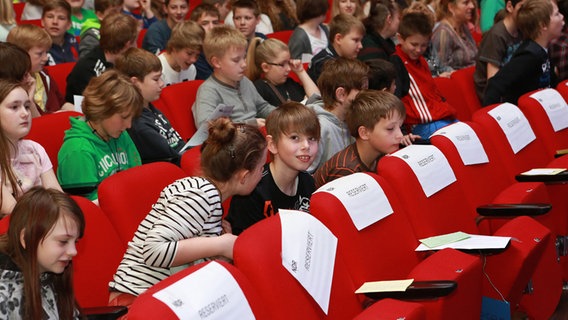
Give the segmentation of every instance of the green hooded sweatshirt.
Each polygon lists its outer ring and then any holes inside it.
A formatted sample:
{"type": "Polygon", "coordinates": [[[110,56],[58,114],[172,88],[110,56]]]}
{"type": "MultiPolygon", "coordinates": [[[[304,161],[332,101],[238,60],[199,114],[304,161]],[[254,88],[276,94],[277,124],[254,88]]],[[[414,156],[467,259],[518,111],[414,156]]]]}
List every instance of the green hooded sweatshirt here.
{"type": "Polygon", "coordinates": [[[69,190],[83,188],[88,191],[81,195],[95,201],[98,197],[97,188],[99,183],[112,174],[141,164],[141,159],[135,145],[126,131],[121,134],[117,139],[112,138],[108,141],[103,140],[93,132],[83,117],[70,118],[71,128],[65,132],[64,142],[58,154],[58,162],[57,177],[63,189],[69,190]]]}

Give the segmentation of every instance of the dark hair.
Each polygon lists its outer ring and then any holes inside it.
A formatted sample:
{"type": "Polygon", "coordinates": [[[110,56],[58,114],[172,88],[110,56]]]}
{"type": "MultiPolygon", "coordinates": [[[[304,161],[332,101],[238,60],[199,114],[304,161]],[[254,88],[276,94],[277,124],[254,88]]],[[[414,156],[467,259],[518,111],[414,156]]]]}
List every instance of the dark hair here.
{"type": "Polygon", "coordinates": [[[392,16],[400,11],[397,3],[390,0],[372,0],[370,5],[370,9],[369,16],[362,21],[368,33],[375,32],[379,32],[384,26],[387,18],[390,14],[392,16]]]}
{"type": "MultiPolygon", "coordinates": [[[[0,237],[0,250],[10,257],[23,272],[24,301],[22,306],[24,319],[43,319],[43,312],[41,295],[42,287],[40,280],[40,271],[37,259],[37,249],[40,244],[50,232],[59,219],[63,215],[72,219],[76,223],[80,238],[84,235],[85,223],[83,213],[75,201],[61,191],[39,187],[34,187],[22,196],[17,203],[10,217],[8,232],[0,237]]],[[[74,319],[73,315],[78,306],[75,300],[72,279],[72,263],[60,274],[47,273],[48,279],[53,285],[57,300],[57,306],[59,319],[74,319]]]]}
{"type": "Polygon", "coordinates": [[[282,31],[284,26],[283,25],[282,20],[277,10],[279,9],[280,13],[285,15],[294,25],[298,25],[298,21],[295,9],[293,4],[293,0],[262,0],[258,3],[262,13],[266,14],[270,18],[274,31],[282,31]]]}
{"type": "Polygon", "coordinates": [[[231,5],[231,9],[234,15],[235,9],[240,8],[253,10],[254,15],[257,17],[261,14],[260,9],[256,1],[254,0],[235,0],[231,5]]]}
{"type": "Polygon", "coordinates": [[[272,136],[274,142],[278,142],[282,134],[286,134],[294,132],[306,135],[314,138],[319,141],[321,133],[319,121],[315,112],[301,103],[293,101],[290,101],[283,104],[271,112],[266,119],[266,128],[267,134],[272,136]]]}
{"type": "Polygon", "coordinates": [[[336,92],[337,88],[342,87],[348,93],[355,88],[359,90],[363,89],[368,80],[369,67],[362,61],[355,59],[340,58],[330,59],[324,63],[323,69],[321,74],[317,81],[317,85],[320,90],[324,106],[327,109],[332,108],[337,101],[336,92]]]}
{"type": "Polygon", "coordinates": [[[433,27],[431,19],[424,13],[415,11],[403,14],[399,27],[399,33],[402,38],[405,39],[410,36],[414,35],[419,34],[423,36],[431,36],[433,27]]]}
{"type": "Polygon", "coordinates": [[[207,139],[203,144],[201,148],[201,165],[204,175],[216,181],[223,182],[228,182],[236,172],[243,169],[248,170],[253,170],[262,160],[267,143],[265,138],[257,127],[251,125],[232,123],[230,119],[222,117],[215,120],[209,123],[209,135],[207,139]]]}
{"type": "Polygon", "coordinates": [[[368,88],[370,89],[378,90],[389,89],[393,81],[395,81],[397,76],[396,69],[392,63],[387,60],[381,59],[372,59],[364,61],[369,67],[369,77],[368,75],[369,83],[368,88]]]}
{"type": "Polygon", "coordinates": [[[29,73],[31,68],[31,61],[29,55],[25,50],[14,44],[5,42],[0,42],[0,61],[7,62],[5,61],[10,61],[10,63],[0,63],[0,79],[11,80],[9,81],[19,82],[23,81],[27,73],[29,73]]]}
{"type": "Polygon", "coordinates": [[[135,41],[138,34],[138,22],[134,17],[118,12],[105,17],[101,23],[100,32],[100,48],[104,51],[109,52],[114,54],[118,53],[125,48],[128,43],[135,41]]]}
{"type": "Polygon", "coordinates": [[[46,13],[46,12],[61,8],[65,10],[66,11],[66,15],[69,21],[71,21],[71,10],[72,10],[70,5],[67,1],[63,0],[51,0],[47,2],[46,2],[43,7],[42,18],[44,18],[46,13]]]}
{"type": "Polygon", "coordinates": [[[300,23],[304,23],[308,20],[325,15],[328,9],[329,5],[328,0],[296,0],[296,14],[298,19],[300,23]]]}
{"type": "Polygon", "coordinates": [[[140,48],[131,47],[122,55],[116,60],[115,68],[124,74],[129,77],[134,77],[142,81],[144,81],[145,76],[153,72],[162,72],[162,66],[158,57],[150,52],[140,48]]]}
{"type": "Polygon", "coordinates": [[[190,20],[193,21],[197,22],[204,14],[212,16],[217,16],[220,20],[220,13],[219,11],[214,5],[205,3],[200,4],[194,8],[190,15],[190,20]]]}

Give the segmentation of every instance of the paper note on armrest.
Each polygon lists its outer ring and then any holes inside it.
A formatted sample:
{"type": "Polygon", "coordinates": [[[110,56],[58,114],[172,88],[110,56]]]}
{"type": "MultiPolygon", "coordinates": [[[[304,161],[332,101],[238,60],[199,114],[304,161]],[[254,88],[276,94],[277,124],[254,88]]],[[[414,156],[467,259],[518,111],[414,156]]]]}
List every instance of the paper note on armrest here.
{"type": "Polygon", "coordinates": [[[555,175],[560,173],[564,171],[566,171],[566,169],[560,168],[535,168],[528,171],[521,173],[521,175],[555,175]]]}
{"type": "Polygon", "coordinates": [[[458,232],[431,237],[419,240],[420,242],[430,248],[432,248],[451,243],[459,241],[466,239],[471,236],[463,232],[460,231],[458,232]]]}
{"type": "Polygon", "coordinates": [[[355,291],[355,293],[383,292],[404,292],[412,283],[415,279],[407,279],[405,280],[378,281],[370,282],[365,282],[360,288],[355,291]]]}
{"type": "Polygon", "coordinates": [[[197,131],[190,139],[181,150],[180,153],[184,152],[188,149],[195,146],[202,144],[206,140],[208,136],[209,122],[218,118],[223,117],[230,117],[233,111],[234,106],[228,106],[223,104],[219,104],[213,112],[207,119],[207,121],[203,122],[201,126],[199,127],[197,131]]]}
{"type": "Polygon", "coordinates": [[[415,251],[420,251],[439,250],[447,248],[451,248],[463,250],[484,249],[502,249],[506,248],[511,238],[511,237],[492,236],[476,235],[468,234],[468,238],[460,241],[449,243],[432,248],[425,245],[421,244],[417,247],[415,251]]]}

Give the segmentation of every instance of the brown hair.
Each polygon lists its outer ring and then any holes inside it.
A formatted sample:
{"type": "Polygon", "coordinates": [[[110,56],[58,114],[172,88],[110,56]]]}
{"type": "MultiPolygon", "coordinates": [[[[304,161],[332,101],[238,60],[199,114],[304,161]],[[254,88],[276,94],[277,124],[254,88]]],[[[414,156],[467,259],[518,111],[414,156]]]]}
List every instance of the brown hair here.
{"type": "Polygon", "coordinates": [[[13,6],[13,1],[9,0],[0,0],[0,24],[10,25],[16,23],[16,15],[13,6]]]}
{"type": "Polygon", "coordinates": [[[254,0],[235,0],[231,5],[231,10],[233,11],[233,15],[235,13],[235,9],[240,8],[253,10],[253,13],[255,17],[259,17],[261,13],[260,9],[256,1],[254,0]]]}
{"type": "Polygon", "coordinates": [[[117,59],[115,66],[115,68],[129,77],[134,77],[142,81],[151,72],[162,72],[162,66],[160,61],[157,56],[141,48],[129,48],[124,54],[117,59]]]}
{"type": "Polygon", "coordinates": [[[27,52],[23,49],[15,44],[4,42],[0,42],[0,61],[10,61],[10,63],[0,63],[0,79],[11,80],[9,81],[19,82],[23,81],[26,75],[30,72],[31,64],[30,58],[27,52]]]}
{"type": "Polygon", "coordinates": [[[198,23],[194,21],[188,20],[181,23],[176,24],[172,30],[171,36],[167,43],[166,49],[168,53],[181,50],[188,48],[194,50],[201,51],[203,43],[205,36],[205,31],[198,23]]]}
{"type": "Polygon", "coordinates": [[[29,24],[21,24],[11,29],[5,41],[14,44],[20,47],[27,52],[34,47],[51,48],[52,43],[52,39],[45,29],[35,25],[29,24]]]}
{"type": "Polygon", "coordinates": [[[354,89],[362,90],[368,82],[368,77],[369,67],[364,63],[356,59],[350,59],[339,57],[340,58],[331,59],[325,62],[322,72],[318,80],[317,85],[319,87],[325,108],[333,108],[337,101],[336,92],[338,88],[342,87],[347,93],[354,89]]]}
{"type": "Polygon", "coordinates": [[[262,74],[262,63],[267,63],[277,55],[284,51],[289,51],[288,46],[283,42],[275,38],[271,38],[264,40],[257,37],[251,40],[247,53],[247,66],[246,75],[252,82],[260,78],[262,74]]]}
{"type": "Polygon", "coordinates": [[[223,182],[229,181],[234,174],[243,169],[248,170],[253,170],[259,163],[259,161],[264,161],[263,156],[267,144],[266,140],[258,128],[250,125],[233,123],[227,118],[223,117],[215,120],[209,123],[209,135],[207,139],[203,144],[201,148],[201,166],[205,176],[211,178],[216,181],[223,182]]]}
{"type": "Polygon", "coordinates": [[[118,12],[105,17],[101,23],[100,34],[100,47],[103,51],[115,54],[121,51],[130,43],[135,43],[138,33],[138,22],[134,17],[118,12]]]}
{"type": "Polygon", "coordinates": [[[94,6],[95,12],[103,13],[109,8],[117,6],[122,6],[123,2],[123,0],[95,0],[94,2],[94,6]]]}
{"type": "Polygon", "coordinates": [[[190,20],[196,22],[204,15],[216,16],[219,20],[220,18],[220,13],[219,11],[214,5],[205,3],[200,4],[194,8],[190,15],[190,20]]]}
{"type": "Polygon", "coordinates": [[[85,89],[83,93],[84,98],[82,104],[82,110],[87,121],[97,122],[108,118],[118,113],[129,112],[135,117],[139,116],[143,109],[143,98],[138,88],[132,83],[128,77],[116,70],[111,69],[104,72],[101,76],[92,78],[85,89]]]}
{"type": "Polygon", "coordinates": [[[401,100],[391,93],[386,91],[370,90],[363,90],[357,94],[357,95],[352,102],[346,114],[346,122],[352,136],[358,138],[359,136],[358,129],[362,126],[368,129],[372,130],[376,124],[382,119],[386,119],[392,117],[395,112],[405,119],[406,114],[404,105],[401,100]]]}
{"type": "Polygon", "coordinates": [[[418,34],[423,36],[430,37],[432,33],[433,24],[431,20],[424,12],[408,12],[403,14],[399,27],[399,33],[402,38],[405,39],[410,36],[418,34]]]}
{"type": "Polygon", "coordinates": [[[334,42],[336,35],[340,34],[340,35],[344,36],[354,29],[362,35],[366,34],[365,33],[365,28],[362,22],[357,18],[351,15],[345,14],[339,14],[333,17],[329,25],[329,37],[330,43],[334,42]]]}
{"type": "Polygon", "coordinates": [[[298,19],[301,24],[307,21],[321,16],[326,14],[327,10],[328,10],[329,4],[327,0],[296,0],[296,14],[298,19]]]}
{"type": "Polygon", "coordinates": [[[44,18],[46,13],[53,10],[61,8],[62,9],[66,12],[67,19],[70,21],[71,19],[71,11],[72,9],[70,5],[67,1],[63,0],[51,0],[47,2],[46,2],[44,6],[43,5],[42,19],[44,18]]]}
{"type": "Polygon", "coordinates": [[[551,0],[525,0],[518,11],[517,18],[517,25],[522,35],[526,38],[534,40],[540,35],[541,29],[544,26],[548,26],[553,10],[551,0]]]}
{"type": "Polygon", "coordinates": [[[261,0],[258,4],[262,13],[266,14],[270,18],[274,31],[282,31],[283,27],[282,22],[277,9],[287,17],[295,24],[298,24],[298,19],[294,7],[291,0],[282,0],[278,1],[270,0],[261,0]]]}
{"type": "Polygon", "coordinates": [[[211,59],[215,57],[219,58],[223,57],[227,50],[232,47],[239,48],[247,48],[247,41],[244,35],[239,31],[233,27],[226,25],[221,25],[214,28],[208,33],[206,35],[204,40],[203,49],[207,61],[211,64],[211,59]]]}
{"type": "Polygon", "coordinates": [[[316,114],[313,110],[298,102],[290,101],[283,104],[270,113],[266,119],[266,126],[267,134],[273,137],[274,142],[278,142],[282,134],[286,135],[291,132],[294,132],[312,137],[319,141],[320,139],[320,125],[316,114]]]}
{"type": "Polygon", "coordinates": [[[369,89],[380,90],[389,89],[392,84],[396,79],[397,75],[395,66],[390,61],[383,59],[376,58],[378,59],[372,59],[364,61],[369,67],[369,89]]]}
{"type": "Polygon", "coordinates": [[[393,16],[400,13],[400,9],[396,2],[389,0],[374,0],[371,2],[369,16],[363,20],[364,25],[368,32],[380,32],[384,28],[386,20],[389,15],[393,16]]]}
{"type": "MultiPolygon", "coordinates": [[[[57,190],[34,187],[19,199],[10,217],[8,232],[0,237],[0,250],[10,257],[23,272],[23,294],[25,298],[22,306],[24,319],[43,319],[42,296],[42,286],[40,280],[40,271],[37,259],[37,250],[39,245],[51,231],[54,226],[61,217],[70,218],[76,223],[80,238],[84,235],[85,223],[83,213],[75,201],[65,194],[57,190]]],[[[74,319],[73,315],[78,306],[75,300],[72,279],[73,268],[71,263],[61,274],[48,273],[48,279],[53,285],[57,300],[57,306],[59,319],[74,319]]]]}

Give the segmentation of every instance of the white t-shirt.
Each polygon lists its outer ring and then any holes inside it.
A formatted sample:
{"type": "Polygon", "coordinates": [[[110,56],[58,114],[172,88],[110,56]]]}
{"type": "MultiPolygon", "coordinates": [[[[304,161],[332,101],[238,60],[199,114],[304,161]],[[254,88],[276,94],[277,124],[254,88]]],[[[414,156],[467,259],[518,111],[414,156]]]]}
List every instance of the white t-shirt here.
{"type": "Polygon", "coordinates": [[[173,69],[168,63],[164,53],[161,53],[158,57],[162,65],[162,79],[166,86],[186,81],[195,80],[196,74],[196,69],[194,65],[191,65],[188,69],[178,72],[173,69]]]}
{"type": "Polygon", "coordinates": [[[315,37],[306,32],[310,41],[311,46],[312,50],[312,55],[314,56],[322,50],[328,47],[328,40],[327,36],[325,32],[321,26],[317,26],[320,30],[320,37],[318,38],[315,37]]]}

